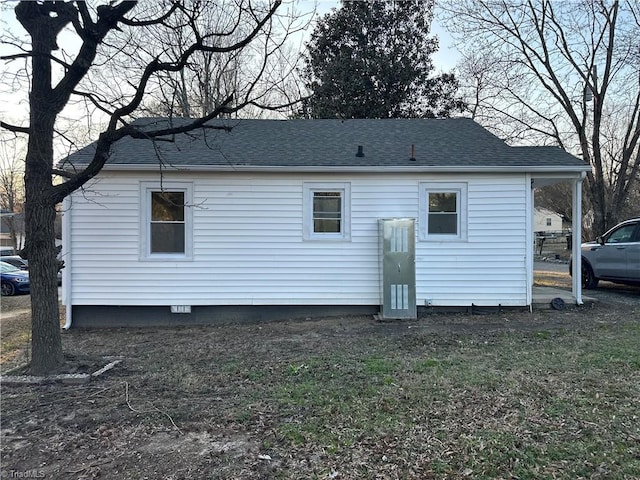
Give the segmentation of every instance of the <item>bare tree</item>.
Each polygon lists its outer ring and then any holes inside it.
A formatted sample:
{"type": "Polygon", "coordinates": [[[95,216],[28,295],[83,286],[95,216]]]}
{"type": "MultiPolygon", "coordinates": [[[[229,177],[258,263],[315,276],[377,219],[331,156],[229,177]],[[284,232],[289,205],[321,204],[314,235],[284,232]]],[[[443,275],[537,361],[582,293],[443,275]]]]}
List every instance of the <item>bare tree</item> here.
{"type": "MultiPolygon", "coordinates": [[[[289,86],[296,81],[295,74],[299,55],[291,50],[291,39],[308,27],[314,12],[300,13],[295,8],[295,3],[291,2],[280,9],[288,9],[279,13],[277,22],[269,22],[248,44],[235,50],[220,52],[196,51],[184,68],[177,72],[163,72],[157,76],[158,87],[144,104],[149,113],[165,116],[177,115],[188,118],[208,115],[233,93],[237,102],[247,105],[242,111],[243,115],[257,116],[262,108],[282,107],[298,100],[297,94],[292,98],[277,94],[290,90],[289,86]]],[[[167,52],[170,56],[177,57],[195,40],[195,31],[181,27],[181,19],[176,18],[171,21],[169,30],[163,25],[156,25],[138,33],[132,41],[127,32],[114,37],[113,46],[128,52],[134,44],[137,55],[121,56],[122,63],[110,62],[111,73],[116,79],[122,69],[130,69],[132,64],[142,67],[147,58],[152,58],[162,52],[167,52]]],[[[238,22],[236,1],[186,0],[183,3],[191,22],[198,26],[198,30],[224,33],[227,41],[236,42],[250,34],[250,24],[238,22]]]]}
{"type": "Polygon", "coordinates": [[[567,181],[555,184],[546,186],[535,190],[535,205],[552,211],[562,216],[564,220],[568,222],[572,221],[573,212],[572,203],[572,187],[567,181]]]}
{"type": "Polygon", "coordinates": [[[600,233],[619,221],[632,191],[638,188],[640,121],[640,6],[635,2],[606,1],[555,2],[548,0],[462,0],[442,3],[445,22],[459,39],[464,53],[460,78],[462,85],[466,84],[473,115],[479,122],[513,142],[555,144],[581,157],[593,167],[585,182],[586,200],[593,218],[592,231],[600,233]]]}
{"type": "Polygon", "coordinates": [[[207,121],[223,113],[237,111],[254,100],[246,93],[239,97],[233,90],[209,112],[179,127],[143,132],[130,125],[129,119],[143,106],[146,95],[158,88],[160,75],[180,72],[188,66],[197,52],[226,53],[243,49],[263,33],[271,30],[282,0],[265,3],[254,3],[250,0],[236,0],[236,21],[230,30],[210,31],[195,20],[193,9],[180,2],[148,3],[140,6],[134,1],[108,2],[93,9],[84,2],[20,2],[14,6],[16,18],[28,34],[28,38],[4,38],[5,46],[13,48],[13,52],[0,58],[7,62],[22,62],[23,67],[12,70],[14,77],[3,79],[3,83],[29,92],[29,114],[27,119],[12,123],[1,121],[0,127],[28,137],[25,165],[25,191],[26,253],[30,262],[32,318],[32,373],[43,373],[55,370],[63,361],[60,333],[56,278],[57,269],[54,226],[57,206],[65,197],[99,173],[109,156],[111,144],[126,136],[149,139],[206,127],[207,121]],[[70,105],[87,107],[82,118],[87,119],[92,113],[100,112],[107,124],[97,136],[95,156],[86,167],[72,172],[57,169],[54,162],[54,140],[67,138],[62,116],[70,105]],[[167,37],[178,28],[184,30],[185,43],[179,52],[169,49],[151,54],[136,40],[139,31],[148,32],[160,26],[166,29],[167,37]],[[130,66],[108,89],[100,80],[108,77],[106,65],[111,62],[122,63],[121,56],[140,58],[139,69],[130,66]],[[63,32],[76,38],[77,49],[59,50],[57,42],[63,32]],[[115,33],[126,36],[132,43],[126,47],[112,48],[117,43],[115,33]],[[245,33],[239,39],[232,34],[241,24],[245,33]]]}
{"type": "Polygon", "coordinates": [[[24,236],[23,208],[24,204],[24,186],[23,182],[24,170],[24,154],[19,147],[19,139],[15,138],[2,138],[0,141],[0,208],[13,214],[2,217],[2,230],[9,233],[13,249],[16,252],[23,248],[24,236]]]}

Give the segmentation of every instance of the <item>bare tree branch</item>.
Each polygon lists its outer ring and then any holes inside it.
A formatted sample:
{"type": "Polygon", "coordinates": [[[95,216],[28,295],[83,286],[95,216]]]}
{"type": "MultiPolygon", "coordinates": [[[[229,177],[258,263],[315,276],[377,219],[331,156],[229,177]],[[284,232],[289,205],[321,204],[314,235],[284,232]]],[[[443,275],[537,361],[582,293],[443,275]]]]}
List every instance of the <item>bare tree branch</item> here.
{"type": "Polygon", "coordinates": [[[640,63],[637,39],[640,32],[638,5],[634,2],[601,1],[553,2],[549,0],[460,0],[441,4],[445,23],[462,41],[459,46],[466,52],[461,68],[463,83],[473,106],[471,115],[493,129],[499,129],[509,137],[521,141],[523,136],[536,141],[552,140],[591,164],[593,170],[587,174],[585,199],[593,214],[593,225],[586,224],[599,234],[620,220],[630,193],[637,188],[638,154],[640,139],[638,112],[640,97],[640,63]]]}
{"type": "Polygon", "coordinates": [[[132,27],[148,26],[162,23],[169,18],[178,9],[182,7],[180,2],[175,1],[172,5],[170,9],[158,18],[143,21],[139,21],[131,19],[126,18],[122,18],[121,22],[125,25],[132,27]]]}
{"type": "Polygon", "coordinates": [[[0,127],[6,129],[15,133],[18,133],[29,134],[30,131],[28,127],[23,127],[15,125],[9,124],[3,121],[0,121],[0,127]]]}
{"type": "MultiPolygon", "coordinates": [[[[237,17],[220,28],[207,28],[201,17],[212,4],[206,1],[174,1],[167,7],[150,2],[135,12],[136,2],[127,0],[95,6],[82,2],[18,2],[14,9],[16,17],[29,36],[29,40],[9,32],[0,33],[4,45],[11,49],[1,59],[13,68],[0,74],[6,90],[28,97],[29,112],[22,121],[1,121],[0,128],[17,136],[26,135],[27,142],[25,158],[25,221],[27,241],[25,251],[30,260],[32,319],[32,373],[45,373],[57,367],[63,360],[55,273],[58,266],[54,241],[54,224],[57,204],[76,189],[83,189],[102,169],[109,157],[111,146],[116,141],[127,136],[155,142],[171,142],[174,135],[195,129],[226,128],[206,125],[209,119],[235,112],[260,96],[237,95],[235,87],[217,99],[213,109],[190,121],[150,130],[133,127],[131,121],[133,115],[141,111],[147,98],[162,88],[161,74],[178,73],[199,60],[193,56],[201,53],[220,54],[231,53],[249,47],[263,35],[273,34],[272,20],[282,0],[274,0],[265,7],[254,7],[249,0],[231,1],[237,17]],[[95,154],[86,169],[74,166],[64,170],[54,166],[56,139],[71,148],[81,143],[75,137],[81,133],[68,126],[81,124],[66,108],[80,105],[86,108],[87,134],[97,135],[89,117],[96,113],[96,123],[105,121],[106,127],[97,136],[95,154]],[[149,33],[154,26],[163,27],[155,39],[161,45],[169,33],[184,34],[183,48],[172,51],[166,46],[155,53],[143,43],[135,43],[137,32],[149,33]],[[60,50],[57,38],[65,28],[80,39],[79,50],[60,50]],[[123,68],[113,80],[104,66],[119,63],[124,56],[131,66],[133,56],[141,68],[123,68]]],[[[261,52],[269,52],[280,41],[267,38],[260,43],[261,52]]],[[[166,169],[158,147],[159,168],[166,169]]]]}

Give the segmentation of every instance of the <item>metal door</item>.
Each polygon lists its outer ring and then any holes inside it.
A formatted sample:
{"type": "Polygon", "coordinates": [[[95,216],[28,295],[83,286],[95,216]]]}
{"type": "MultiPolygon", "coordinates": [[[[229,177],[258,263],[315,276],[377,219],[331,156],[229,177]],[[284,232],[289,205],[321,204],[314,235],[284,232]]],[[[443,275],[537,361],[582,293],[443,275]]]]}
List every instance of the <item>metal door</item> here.
{"type": "Polygon", "coordinates": [[[389,319],[416,318],[417,314],[416,301],[415,267],[415,219],[380,219],[379,223],[381,252],[381,276],[382,318],[389,319]]]}

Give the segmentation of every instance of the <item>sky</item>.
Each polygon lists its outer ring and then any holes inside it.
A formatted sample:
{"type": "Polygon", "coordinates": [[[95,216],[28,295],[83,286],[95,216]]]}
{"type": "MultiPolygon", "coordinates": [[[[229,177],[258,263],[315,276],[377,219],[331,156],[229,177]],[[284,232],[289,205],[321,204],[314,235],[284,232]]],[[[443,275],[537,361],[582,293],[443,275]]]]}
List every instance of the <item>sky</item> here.
{"type": "MultiPolygon", "coordinates": [[[[440,49],[433,57],[436,73],[453,71],[460,56],[453,44],[452,38],[444,28],[434,19],[432,26],[432,33],[438,37],[440,44],[440,49]]],[[[24,124],[26,120],[27,110],[27,94],[22,95],[8,94],[0,89],[0,116],[7,121],[24,124]]],[[[297,8],[303,12],[311,12],[315,5],[318,18],[327,13],[333,8],[339,7],[340,0],[297,0],[297,8]]],[[[15,18],[13,10],[14,2],[6,2],[0,12],[0,28],[12,30],[23,35],[24,31],[15,18]]],[[[75,35],[63,32],[59,40],[59,46],[67,50],[77,50],[79,43],[74,47],[73,43],[78,41],[75,35]]],[[[14,68],[18,61],[8,65],[2,61],[2,68],[14,68]]],[[[0,44],[0,55],[7,54],[6,49],[0,44]]],[[[306,35],[311,32],[312,26],[307,30],[306,35]]]]}

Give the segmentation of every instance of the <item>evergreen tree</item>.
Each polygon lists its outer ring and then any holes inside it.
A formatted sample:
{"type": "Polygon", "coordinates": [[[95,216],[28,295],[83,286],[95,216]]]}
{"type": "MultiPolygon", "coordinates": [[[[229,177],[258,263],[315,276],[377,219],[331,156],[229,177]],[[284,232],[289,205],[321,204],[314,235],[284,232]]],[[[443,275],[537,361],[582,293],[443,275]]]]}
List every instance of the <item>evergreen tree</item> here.
{"type": "Polygon", "coordinates": [[[457,81],[452,74],[432,75],[434,68],[431,57],[438,49],[437,39],[429,36],[434,0],[412,0],[352,1],[345,0],[341,8],[335,9],[320,19],[307,45],[306,65],[302,73],[306,86],[312,95],[303,102],[302,116],[314,118],[368,118],[445,117],[463,105],[456,97],[457,81]]]}

